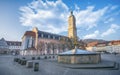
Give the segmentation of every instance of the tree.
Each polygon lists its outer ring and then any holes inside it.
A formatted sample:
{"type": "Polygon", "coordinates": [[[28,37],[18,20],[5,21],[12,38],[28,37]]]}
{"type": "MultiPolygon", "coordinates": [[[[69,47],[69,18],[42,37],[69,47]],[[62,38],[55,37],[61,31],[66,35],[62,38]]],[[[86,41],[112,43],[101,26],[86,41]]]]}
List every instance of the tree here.
{"type": "Polygon", "coordinates": [[[50,53],[50,47],[51,49],[50,43],[47,43],[47,53],[51,54],[50,53]]]}
{"type": "Polygon", "coordinates": [[[74,45],[72,39],[69,38],[67,41],[68,50],[69,48],[70,50],[74,48],[74,45]]]}
{"type": "Polygon", "coordinates": [[[82,40],[79,40],[78,44],[80,49],[81,49],[85,50],[86,48],[85,49],[86,45],[82,40]]]}
{"type": "Polygon", "coordinates": [[[61,37],[60,41],[61,43],[61,48],[64,53],[65,47],[66,42],[65,37],[61,37]]]}
{"type": "Polygon", "coordinates": [[[43,54],[44,46],[44,42],[40,41],[39,40],[37,47],[37,48],[40,52],[40,54],[43,54]]]}
{"type": "Polygon", "coordinates": [[[55,54],[55,44],[53,43],[51,43],[51,46],[53,54],[55,54]]]}

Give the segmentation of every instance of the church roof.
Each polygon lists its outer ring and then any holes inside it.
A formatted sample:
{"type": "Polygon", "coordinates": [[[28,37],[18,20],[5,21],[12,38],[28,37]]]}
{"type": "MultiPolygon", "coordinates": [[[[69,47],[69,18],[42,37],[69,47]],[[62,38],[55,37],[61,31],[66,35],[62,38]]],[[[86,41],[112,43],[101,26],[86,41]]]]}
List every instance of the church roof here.
{"type": "Polygon", "coordinates": [[[38,31],[38,37],[42,37],[43,35],[43,38],[48,38],[49,35],[49,38],[53,38],[54,36],[55,39],[59,39],[59,37],[63,37],[68,38],[68,37],[62,35],[51,33],[42,31],[38,31]]]}
{"type": "Polygon", "coordinates": [[[31,31],[26,31],[24,35],[25,36],[31,36],[35,37],[36,36],[35,32],[31,31]]]}
{"type": "MultiPolygon", "coordinates": [[[[63,36],[61,35],[56,34],[43,31],[38,30],[40,31],[37,33],[41,34],[41,33],[53,35],[59,36],[63,36]]],[[[65,36],[64,35],[64,37],[65,37],[65,36]]]]}

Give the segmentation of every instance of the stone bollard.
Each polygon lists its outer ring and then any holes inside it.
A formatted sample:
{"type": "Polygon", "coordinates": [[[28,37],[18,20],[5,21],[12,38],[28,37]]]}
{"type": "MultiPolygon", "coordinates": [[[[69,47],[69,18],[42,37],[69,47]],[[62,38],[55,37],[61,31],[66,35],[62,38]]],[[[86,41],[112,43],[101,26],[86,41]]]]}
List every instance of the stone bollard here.
{"type": "Polygon", "coordinates": [[[26,61],[25,57],[23,57],[19,59],[19,64],[24,65],[26,65],[26,61]]]}
{"type": "Polygon", "coordinates": [[[53,60],[55,57],[56,56],[53,56],[53,60]]]}
{"type": "Polygon", "coordinates": [[[35,57],[32,57],[32,60],[35,60],[35,57]]]}
{"type": "Polygon", "coordinates": [[[40,63],[36,62],[34,64],[34,71],[39,71],[39,64],[40,63]]]}
{"type": "Polygon", "coordinates": [[[22,59],[27,59],[24,57],[22,57],[22,59]]]}
{"type": "Polygon", "coordinates": [[[18,62],[19,58],[14,58],[14,62],[18,62]]]}
{"type": "Polygon", "coordinates": [[[37,57],[38,60],[40,60],[40,57],[37,57]]]}
{"type": "Polygon", "coordinates": [[[28,68],[33,68],[33,61],[27,61],[26,66],[28,68]]]}
{"type": "Polygon", "coordinates": [[[44,59],[47,59],[47,56],[44,56],[44,59]]]}
{"type": "Polygon", "coordinates": [[[27,61],[26,59],[22,59],[21,61],[21,65],[26,65],[27,61]]]}
{"type": "Polygon", "coordinates": [[[18,63],[21,64],[21,59],[19,57],[18,63]]]}

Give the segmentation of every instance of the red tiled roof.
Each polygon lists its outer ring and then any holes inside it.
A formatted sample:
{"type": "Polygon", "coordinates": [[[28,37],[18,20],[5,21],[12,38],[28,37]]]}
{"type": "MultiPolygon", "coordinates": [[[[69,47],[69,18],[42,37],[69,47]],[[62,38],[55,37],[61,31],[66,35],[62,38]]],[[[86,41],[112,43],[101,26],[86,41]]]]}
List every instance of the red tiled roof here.
{"type": "Polygon", "coordinates": [[[88,46],[95,46],[99,43],[96,41],[95,42],[91,42],[86,45],[88,46]]]}
{"type": "Polygon", "coordinates": [[[114,45],[120,44],[120,40],[114,40],[110,42],[113,46],[114,45]]]}
{"type": "Polygon", "coordinates": [[[31,31],[26,31],[24,35],[25,36],[31,36],[35,37],[36,36],[35,32],[31,31]]]}

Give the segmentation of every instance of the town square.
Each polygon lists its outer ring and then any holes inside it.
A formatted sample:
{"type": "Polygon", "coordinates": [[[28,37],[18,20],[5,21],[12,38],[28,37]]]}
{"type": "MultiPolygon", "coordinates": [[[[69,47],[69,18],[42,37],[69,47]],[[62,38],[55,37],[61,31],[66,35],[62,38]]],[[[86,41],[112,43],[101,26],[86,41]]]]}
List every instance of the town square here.
{"type": "Polygon", "coordinates": [[[120,12],[119,0],[113,1],[115,0],[108,0],[104,1],[104,0],[99,1],[89,0],[52,0],[25,0],[27,1],[19,0],[5,0],[0,2],[0,11],[1,9],[0,16],[0,53],[0,75],[104,75],[120,75],[120,34],[119,36],[120,30],[120,24],[119,20],[120,12]]]}

